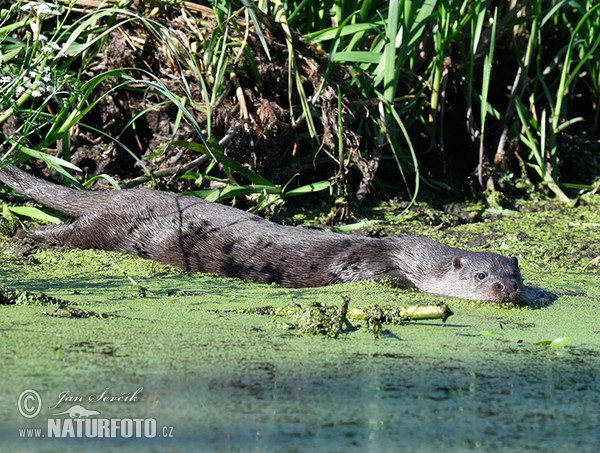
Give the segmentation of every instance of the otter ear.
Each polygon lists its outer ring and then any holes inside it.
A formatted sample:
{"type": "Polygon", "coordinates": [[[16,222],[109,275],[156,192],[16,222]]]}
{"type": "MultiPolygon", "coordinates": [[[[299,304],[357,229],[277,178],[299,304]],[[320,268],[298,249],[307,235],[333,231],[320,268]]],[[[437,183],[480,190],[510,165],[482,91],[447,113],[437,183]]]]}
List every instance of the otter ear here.
{"type": "Polygon", "coordinates": [[[463,267],[465,263],[461,256],[455,256],[452,261],[454,269],[459,269],[463,267]]]}
{"type": "Polygon", "coordinates": [[[512,266],[518,267],[518,260],[516,256],[514,256],[510,258],[510,262],[512,266]]]}

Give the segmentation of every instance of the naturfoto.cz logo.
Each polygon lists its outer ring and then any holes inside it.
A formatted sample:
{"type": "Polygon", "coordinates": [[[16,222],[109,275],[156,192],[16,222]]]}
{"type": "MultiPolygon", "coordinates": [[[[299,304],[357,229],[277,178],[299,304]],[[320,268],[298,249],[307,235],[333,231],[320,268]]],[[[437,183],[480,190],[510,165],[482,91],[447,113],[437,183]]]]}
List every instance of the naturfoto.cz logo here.
{"type": "MultiPolygon", "coordinates": [[[[112,396],[107,388],[101,394],[91,394],[86,397],[82,396],[73,396],[68,391],[60,393],[56,402],[48,407],[49,411],[46,428],[19,428],[19,437],[26,438],[138,438],[173,437],[173,426],[158,426],[155,418],[101,418],[101,411],[91,408],[92,404],[100,402],[107,403],[136,403],[144,387],[140,387],[134,392],[126,392],[112,396]],[[58,405],[70,402],[70,406],[58,410],[58,405]]],[[[21,392],[17,401],[17,408],[22,416],[29,419],[33,419],[39,415],[43,407],[42,399],[39,393],[31,388],[21,392]]]]}

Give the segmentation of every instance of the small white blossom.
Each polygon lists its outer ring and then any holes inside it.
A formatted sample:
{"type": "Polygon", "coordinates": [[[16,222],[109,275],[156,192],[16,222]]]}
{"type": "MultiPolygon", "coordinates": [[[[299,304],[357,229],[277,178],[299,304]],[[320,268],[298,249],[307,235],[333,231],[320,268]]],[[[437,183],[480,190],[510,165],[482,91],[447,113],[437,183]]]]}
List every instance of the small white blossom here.
{"type": "Polygon", "coordinates": [[[53,10],[53,9],[48,6],[50,5],[44,4],[40,4],[33,8],[39,14],[52,14],[53,10]]]}
{"type": "Polygon", "coordinates": [[[54,42],[49,42],[43,46],[42,49],[43,52],[49,52],[53,51],[60,50],[61,47],[56,43],[54,42]]]}
{"type": "Polygon", "coordinates": [[[17,81],[8,76],[4,76],[0,77],[0,83],[16,82],[19,84],[15,91],[17,97],[21,96],[26,90],[30,90],[31,96],[37,98],[42,96],[45,94],[51,94],[55,92],[55,88],[53,84],[51,71],[49,67],[44,67],[43,71],[33,69],[21,76],[17,81]]]}
{"type": "Polygon", "coordinates": [[[41,15],[52,15],[57,16],[62,14],[56,5],[52,4],[42,3],[30,2],[20,7],[21,11],[27,12],[25,11],[33,10],[36,14],[41,15]]]}

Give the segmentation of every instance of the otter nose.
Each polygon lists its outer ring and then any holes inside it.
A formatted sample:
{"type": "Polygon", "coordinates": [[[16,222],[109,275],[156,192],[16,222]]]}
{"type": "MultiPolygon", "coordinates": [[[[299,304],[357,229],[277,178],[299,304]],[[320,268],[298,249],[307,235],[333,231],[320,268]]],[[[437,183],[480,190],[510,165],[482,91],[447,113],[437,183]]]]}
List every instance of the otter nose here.
{"type": "Polygon", "coordinates": [[[514,280],[506,280],[501,282],[497,282],[497,287],[500,292],[511,294],[520,290],[521,288],[520,283],[514,280]]]}

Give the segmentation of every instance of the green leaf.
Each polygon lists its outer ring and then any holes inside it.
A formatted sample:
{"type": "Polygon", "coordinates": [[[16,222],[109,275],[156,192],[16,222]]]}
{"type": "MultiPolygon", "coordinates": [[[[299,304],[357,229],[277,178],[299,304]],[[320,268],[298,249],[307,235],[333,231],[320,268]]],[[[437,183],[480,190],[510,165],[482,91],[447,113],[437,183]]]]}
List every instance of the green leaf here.
{"type": "Polygon", "coordinates": [[[221,151],[214,148],[210,149],[202,144],[184,141],[175,141],[170,146],[181,147],[204,154],[215,159],[226,167],[236,172],[256,184],[267,186],[274,187],[274,184],[236,161],[224,155],[221,151]]]}
{"type": "Polygon", "coordinates": [[[550,343],[550,347],[556,349],[561,349],[570,347],[571,343],[571,339],[568,337],[560,337],[555,339],[550,343]]]}
{"type": "MultiPolygon", "coordinates": [[[[75,165],[58,157],[56,157],[46,153],[20,145],[18,147],[19,151],[32,157],[37,158],[44,161],[50,166],[58,171],[63,167],[69,168],[76,171],[81,171],[81,169],[75,165]]],[[[65,172],[63,170],[61,173],[65,172]]]]}
{"type": "Polygon", "coordinates": [[[332,60],[336,62],[348,62],[365,63],[378,64],[381,60],[382,54],[377,52],[363,51],[340,51],[342,52],[337,52],[332,55],[332,60]]]}
{"type": "Polygon", "coordinates": [[[373,31],[382,26],[383,22],[379,21],[377,22],[367,23],[351,24],[343,26],[340,31],[340,27],[336,27],[305,34],[304,37],[310,41],[317,43],[345,36],[353,35],[367,31],[373,31]]]}
{"type": "Polygon", "coordinates": [[[29,207],[16,206],[7,208],[13,213],[19,216],[24,216],[33,219],[56,224],[61,223],[61,219],[55,216],[49,214],[37,208],[29,207]]]}
{"type": "Polygon", "coordinates": [[[332,183],[329,181],[321,181],[319,182],[313,183],[306,185],[287,191],[285,191],[283,195],[287,197],[302,195],[313,193],[332,188],[332,183]]]}
{"type": "Polygon", "coordinates": [[[559,337],[553,340],[545,340],[535,343],[536,345],[550,347],[554,349],[562,349],[570,347],[571,343],[571,339],[568,337],[559,337]]]}
{"type": "Polygon", "coordinates": [[[182,192],[182,194],[196,196],[209,201],[220,201],[236,197],[242,195],[267,193],[270,194],[280,194],[282,190],[278,187],[263,185],[240,185],[236,186],[231,186],[219,189],[213,189],[201,190],[182,192]]]}

